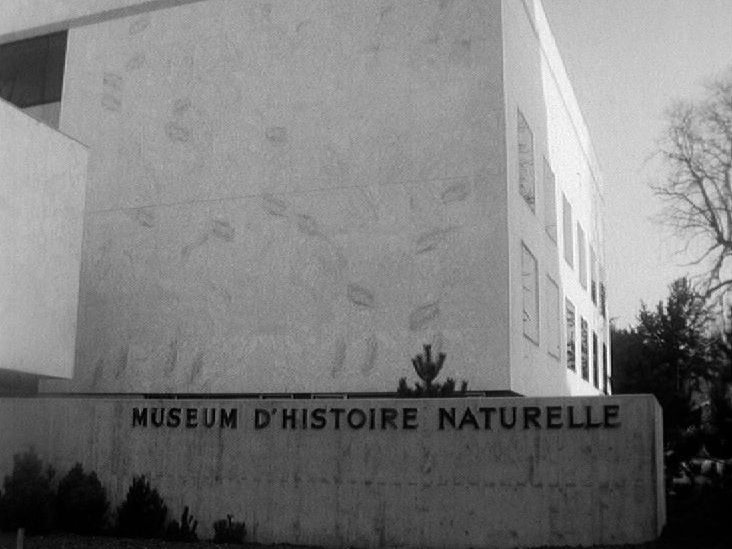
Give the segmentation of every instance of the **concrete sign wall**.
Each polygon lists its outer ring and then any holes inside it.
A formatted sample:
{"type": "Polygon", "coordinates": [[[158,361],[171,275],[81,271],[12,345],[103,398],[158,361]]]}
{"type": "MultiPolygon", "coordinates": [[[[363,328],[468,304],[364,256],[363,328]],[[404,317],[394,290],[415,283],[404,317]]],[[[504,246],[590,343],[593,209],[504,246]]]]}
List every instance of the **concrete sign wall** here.
{"type": "Polygon", "coordinates": [[[116,507],[124,496],[134,475],[146,474],[165,499],[172,516],[179,515],[184,505],[190,506],[204,536],[211,534],[211,523],[230,514],[245,520],[251,541],[265,543],[282,542],[333,547],[525,547],[545,545],[621,544],[649,540],[658,535],[665,521],[660,408],[652,396],[596,398],[478,398],[435,400],[203,400],[98,399],[64,398],[0,400],[0,474],[10,473],[13,455],[31,446],[62,475],[77,461],[98,473],[116,507]]]}

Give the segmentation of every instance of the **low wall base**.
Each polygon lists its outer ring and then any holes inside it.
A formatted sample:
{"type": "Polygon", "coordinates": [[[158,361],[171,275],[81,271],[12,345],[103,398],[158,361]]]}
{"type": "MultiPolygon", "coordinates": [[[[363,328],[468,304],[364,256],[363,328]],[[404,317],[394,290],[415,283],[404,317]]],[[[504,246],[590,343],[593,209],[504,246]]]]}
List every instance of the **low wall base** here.
{"type": "Polygon", "coordinates": [[[77,462],[98,473],[115,507],[122,501],[134,475],[145,474],[165,499],[173,519],[187,504],[199,522],[199,534],[211,536],[213,522],[229,514],[246,522],[249,541],[341,547],[459,548],[640,543],[655,538],[665,523],[660,408],[653,397],[508,398],[331,400],[249,400],[101,398],[0,398],[0,475],[12,470],[12,456],[31,447],[55,467],[60,477],[77,462]]]}

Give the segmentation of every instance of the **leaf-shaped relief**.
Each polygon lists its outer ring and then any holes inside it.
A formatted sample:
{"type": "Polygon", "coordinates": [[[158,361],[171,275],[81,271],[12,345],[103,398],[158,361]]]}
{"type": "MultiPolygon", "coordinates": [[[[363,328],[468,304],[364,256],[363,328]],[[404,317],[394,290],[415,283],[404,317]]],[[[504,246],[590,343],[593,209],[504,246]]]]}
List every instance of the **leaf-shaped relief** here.
{"type": "Polygon", "coordinates": [[[193,383],[198,381],[200,379],[203,367],[203,359],[204,353],[199,351],[196,355],[192,363],[189,378],[189,383],[193,383]]]}
{"type": "Polygon", "coordinates": [[[128,345],[124,345],[119,348],[116,361],[115,378],[119,379],[123,375],[127,369],[128,365],[128,359],[129,349],[128,345]]]}
{"type": "Polygon", "coordinates": [[[350,302],[356,305],[369,308],[373,308],[375,305],[375,300],[373,292],[359,285],[350,282],[347,287],[347,296],[350,302]]]}
{"type": "Polygon", "coordinates": [[[298,214],[296,220],[297,218],[297,226],[300,231],[306,235],[315,237],[322,236],[322,232],[320,228],[319,224],[315,218],[309,215],[305,214],[298,214]]]}
{"type": "Polygon", "coordinates": [[[417,331],[423,328],[440,315],[439,302],[435,301],[436,302],[427,303],[420,306],[413,310],[413,311],[409,316],[408,324],[411,331],[417,331]]]}
{"type": "Polygon", "coordinates": [[[176,116],[182,116],[190,109],[192,105],[191,101],[189,97],[185,97],[183,98],[179,98],[174,101],[172,107],[172,114],[176,116]]]}
{"type": "Polygon", "coordinates": [[[264,194],[262,197],[262,207],[268,214],[279,217],[286,217],[288,205],[285,201],[275,197],[270,194],[264,194]]]}
{"type": "Polygon", "coordinates": [[[108,93],[103,93],[101,100],[101,105],[104,109],[109,111],[116,112],[120,111],[121,107],[121,98],[116,95],[108,93]]]}
{"type": "Polygon", "coordinates": [[[212,234],[217,238],[229,242],[234,240],[235,230],[228,222],[221,220],[217,219],[213,221],[212,234]]]}
{"type": "Polygon", "coordinates": [[[178,342],[177,337],[170,342],[166,356],[164,370],[165,374],[168,375],[172,374],[175,370],[177,365],[178,355],[178,342]]]}
{"type": "Polygon", "coordinates": [[[362,374],[369,375],[375,367],[376,363],[378,348],[378,343],[375,335],[371,335],[365,342],[365,354],[360,369],[362,374]]]}
{"type": "Polygon", "coordinates": [[[112,91],[121,92],[123,88],[124,82],[124,78],[120,75],[116,73],[110,72],[104,72],[103,75],[103,86],[105,90],[112,91]]]}
{"type": "Polygon", "coordinates": [[[146,61],[146,57],[144,53],[138,53],[133,56],[129,58],[125,65],[125,71],[131,72],[137,70],[141,68],[145,65],[146,61]]]}
{"type": "Polygon", "coordinates": [[[104,358],[99,358],[96,363],[93,372],[92,380],[92,384],[91,388],[96,389],[100,388],[100,386],[103,374],[104,366],[104,358]]]}
{"type": "Polygon", "coordinates": [[[415,239],[415,253],[418,254],[433,250],[435,249],[446,240],[447,236],[456,230],[455,227],[448,227],[444,228],[437,228],[424,232],[415,239]]]}
{"type": "Polygon", "coordinates": [[[136,208],[134,209],[125,211],[131,218],[141,225],[145,227],[150,228],[155,226],[155,216],[154,212],[150,209],[144,208],[136,208]]]}
{"type": "Polygon", "coordinates": [[[275,143],[283,143],[287,141],[287,128],[283,127],[268,127],[265,131],[265,136],[268,141],[275,143]]]}
{"type": "Polygon", "coordinates": [[[171,141],[176,142],[186,142],[190,141],[191,137],[190,131],[186,128],[175,122],[170,121],[166,124],[164,129],[167,136],[171,141]]]}
{"type": "Polygon", "coordinates": [[[347,345],[343,337],[339,337],[334,344],[333,355],[331,366],[331,376],[335,377],[342,371],[345,364],[347,349],[347,345]]]}
{"type": "Polygon", "coordinates": [[[138,34],[144,31],[149,27],[150,23],[150,18],[146,16],[138,18],[131,22],[128,30],[130,35],[138,34]]]}
{"type": "Polygon", "coordinates": [[[205,234],[200,236],[197,240],[182,247],[181,250],[181,259],[187,260],[193,250],[199,247],[208,241],[209,235],[205,234]]]}
{"type": "Polygon", "coordinates": [[[444,189],[441,195],[441,199],[444,204],[465,200],[469,195],[471,191],[469,181],[464,179],[458,181],[452,182],[444,189]]]}

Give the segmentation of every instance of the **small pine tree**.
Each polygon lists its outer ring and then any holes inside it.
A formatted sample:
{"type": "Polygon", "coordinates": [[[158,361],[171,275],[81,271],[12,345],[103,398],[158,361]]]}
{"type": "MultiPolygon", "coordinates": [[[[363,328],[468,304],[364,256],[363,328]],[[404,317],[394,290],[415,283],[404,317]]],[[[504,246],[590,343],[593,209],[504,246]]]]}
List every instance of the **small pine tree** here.
{"type": "Polygon", "coordinates": [[[417,355],[412,361],[415,371],[422,381],[422,383],[416,382],[414,388],[410,387],[405,378],[400,378],[398,383],[397,396],[402,397],[447,397],[463,395],[467,392],[467,381],[462,381],[460,391],[456,390],[456,381],[452,378],[448,378],[445,382],[441,384],[434,381],[442,369],[446,358],[446,353],[439,353],[435,361],[432,356],[431,345],[425,343],[423,355],[417,355]]]}
{"type": "Polygon", "coordinates": [[[77,463],[60,482],[57,493],[56,504],[57,522],[60,529],[79,534],[94,534],[104,530],[106,513],[109,505],[105,490],[95,472],[85,473],[81,464],[77,463]]]}
{"type": "Polygon", "coordinates": [[[54,475],[53,469],[49,466],[44,470],[42,461],[32,449],[22,454],[14,455],[14,465],[12,474],[4,479],[2,494],[0,498],[0,527],[4,530],[15,530],[19,528],[24,528],[31,534],[40,534],[47,533],[53,526],[53,492],[51,488],[51,481],[54,475]]]}
{"type": "Polygon", "coordinates": [[[160,537],[163,531],[167,514],[167,508],[156,489],[151,489],[150,484],[144,476],[134,477],[125,499],[118,509],[117,516],[117,525],[120,535],[135,538],[151,538],[160,537]]]}

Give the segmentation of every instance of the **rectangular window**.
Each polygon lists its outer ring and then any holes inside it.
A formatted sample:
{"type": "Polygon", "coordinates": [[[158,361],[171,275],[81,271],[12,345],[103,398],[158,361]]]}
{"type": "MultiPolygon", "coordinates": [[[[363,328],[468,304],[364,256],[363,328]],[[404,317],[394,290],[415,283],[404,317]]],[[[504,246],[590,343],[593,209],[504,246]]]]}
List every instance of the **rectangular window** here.
{"type": "Polygon", "coordinates": [[[574,306],[569,299],[566,299],[566,341],[567,349],[566,347],[567,359],[567,368],[573,371],[576,371],[576,346],[575,323],[575,310],[574,306]]]}
{"type": "Polygon", "coordinates": [[[590,285],[591,297],[592,301],[596,306],[598,302],[597,299],[597,257],[595,252],[592,246],[590,246],[590,285]]]}
{"type": "Polygon", "coordinates": [[[517,127],[518,155],[519,183],[519,189],[521,195],[530,207],[532,211],[535,211],[535,182],[534,157],[533,134],[526,120],[519,109],[516,114],[518,118],[517,127]]]}
{"type": "Polygon", "coordinates": [[[557,241],[557,218],[556,207],[555,184],[555,176],[545,157],[544,159],[543,174],[544,215],[545,229],[547,234],[555,244],[557,241]]]}
{"type": "Polygon", "coordinates": [[[599,365],[598,354],[598,336],[594,330],[592,333],[592,348],[593,370],[593,383],[595,387],[599,389],[600,385],[599,365]]]}
{"type": "Polygon", "coordinates": [[[610,384],[608,368],[608,358],[607,345],[603,342],[603,354],[602,358],[603,362],[603,392],[606,394],[610,394],[610,384]]]}
{"type": "Polygon", "coordinates": [[[56,33],[0,45],[0,97],[23,109],[26,113],[54,128],[58,128],[66,49],[67,31],[56,33]]]}
{"type": "Polygon", "coordinates": [[[0,45],[0,96],[20,108],[25,108],[60,101],[61,96],[66,47],[67,31],[56,33],[0,45]]]}
{"type": "Polygon", "coordinates": [[[586,248],[585,235],[581,225],[577,222],[577,237],[578,259],[579,281],[583,288],[587,289],[587,267],[586,248]]]}
{"type": "Polygon", "coordinates": [[[573,257],[573,236],[572,209],[570,204],[565,195],[563,193],[563,238],[564,256],[565,260],[570,267],[574,266],[573,257]]]}
{"type": "Polygon", "coordinates": [[[589,381],[589,339],[588,322],[583,318],[581,317],[581,375],[584,380],[589,381]]]}
{"type": "Polygon", "coordinates": [[[607,297],[606,296],[605,273],[603,266],[599,264],[599,305],[601,314],[603,318],[607,318],[606,301],[607,297]]]}
{"type": "Polygon", "coordinates": [[[527,247],[522,242],[522,259],[521,266],[523,297],[523,329],[524,335],[537,344],[539,340],[539,306],[538,283],[538,267],[536,259],[527,247]]]}
{"type": "Polygon", "coordinates": [[[559,288],[556,282],[547,275],[546,282],[546,312],[545,314],[547,322],[546,338],[548,347],[547,348],[548,353],[558,359],[561,357],[561,320],[560,297],[559,288]]]}

